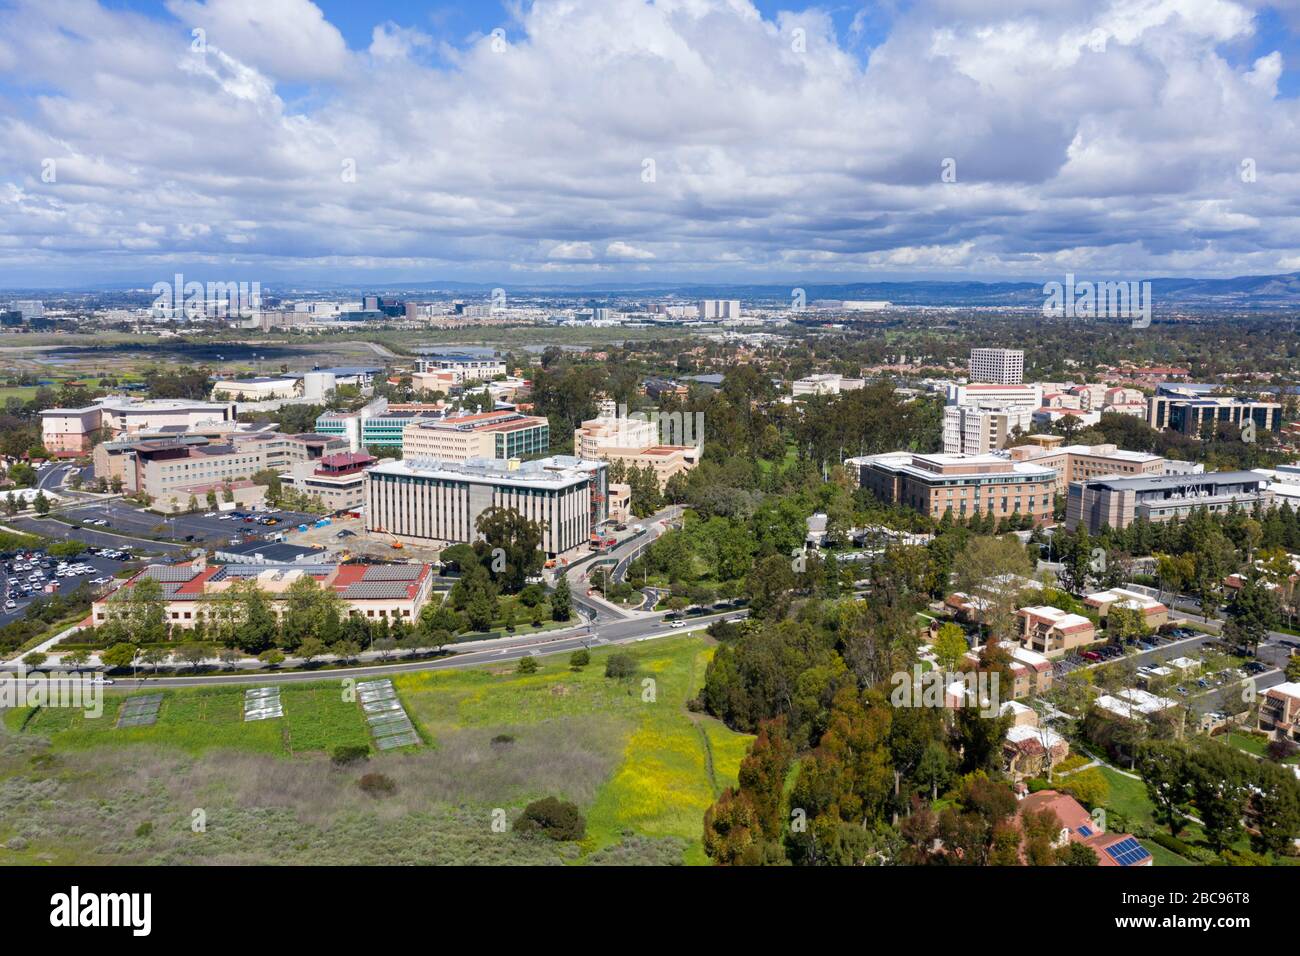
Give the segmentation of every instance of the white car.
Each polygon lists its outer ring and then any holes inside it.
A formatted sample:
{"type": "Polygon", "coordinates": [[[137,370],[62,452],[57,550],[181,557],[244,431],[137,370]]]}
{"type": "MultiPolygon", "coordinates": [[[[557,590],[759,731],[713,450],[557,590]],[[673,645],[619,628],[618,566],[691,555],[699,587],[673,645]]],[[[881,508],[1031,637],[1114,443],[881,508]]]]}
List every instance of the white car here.
{"type": "Polygon", "coordinates": [[[205,518],[209,518],[218,517],[218,512],[210,512],[203,515],[205,518]]]}
{"type": "Polygon", "coordinates": [[[16,601],[10,599],[6,601],[5,606],[6,609],[13,609],[17,607],[16,601]]]}
{"type": "Polygon", "coordinates": [[[672,621],[669,627],[676,629],[684,628],[686,625],[684,621],[672,621]]]}

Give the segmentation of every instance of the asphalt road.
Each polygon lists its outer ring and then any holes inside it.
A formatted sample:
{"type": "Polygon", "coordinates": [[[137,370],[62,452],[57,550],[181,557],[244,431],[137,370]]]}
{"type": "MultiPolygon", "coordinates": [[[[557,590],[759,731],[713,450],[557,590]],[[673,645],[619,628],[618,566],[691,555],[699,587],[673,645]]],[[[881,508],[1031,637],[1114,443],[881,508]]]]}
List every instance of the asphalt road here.
{"type": "MultiPolygon", "coordinates": [[[[615,580],[621,580],[626,573],[627,566],[644,548],[667,530],[666,524],[680,516],[682,506],[671,506],[643,519],[634,519],[630,526],[640,525],[645,529],[644,533],[626,539],[603,555],[599,555],[599,563],[605,563],[612,559],[615,563],[612,575],[615,580]]],[[[587,572],[598,563],[594,555],[575,567],[569,567],[565,572],[568,578],[575,605],[598,621],[614,621],[629,618],[629,613],[606,602],[593,600],[587,597],[587,572]]]]}
{"type": "Polygon", "coordinates": [[[178,544],[156,541],[115,532],[113,524],[102,529],[76,528],[52,518],[21,517],[5,520],[5,524],[19,530],[59,540],[75,540],[96,547],[120,548],[129,545],[139,553],[164,553],[171,554],[183,552],[189,549],[178,544]]]}
{"type": "Polygon", "coordinates": [[[526,656],[546,656],[571,653],[578,649],[638,643],[697,631],[719,619],[745,615],[743,610],[703,616],[687,621],[683,627],[673,628],[659,615],[594,626],[579,626],[558,635],[524,636],[446,646],[449,655],[431,660],[378,662],[353,667],[316,671],[269,672],[253,666],[241,673],[170,677],[114,678],[114,689],[125,690],[156,686],[180,687],[225,684],[259,685],[352,678],[365,679],[401,673],[484,666],[518,660],[526,656]]]}

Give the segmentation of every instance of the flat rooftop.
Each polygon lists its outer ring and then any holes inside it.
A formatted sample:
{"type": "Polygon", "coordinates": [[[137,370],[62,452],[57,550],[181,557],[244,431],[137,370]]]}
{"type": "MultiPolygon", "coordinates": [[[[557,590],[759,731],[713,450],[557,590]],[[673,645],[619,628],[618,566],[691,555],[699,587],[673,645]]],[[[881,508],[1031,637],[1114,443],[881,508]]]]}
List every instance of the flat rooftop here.
{"type": "Polygon", "coordinates": [[[542,488],[559,489],[590,480],[593,473],[607,466],[605,462],[582,459],[571,456],[553,456],[546,458],[512,464],[510,459],[472,459],[462,462],[449,462],[438,459],[419,458],[385,462],[367,472],[372,478],[387,475],[434,478],[462,482],[489,484],[518,484],[542,488]]]}

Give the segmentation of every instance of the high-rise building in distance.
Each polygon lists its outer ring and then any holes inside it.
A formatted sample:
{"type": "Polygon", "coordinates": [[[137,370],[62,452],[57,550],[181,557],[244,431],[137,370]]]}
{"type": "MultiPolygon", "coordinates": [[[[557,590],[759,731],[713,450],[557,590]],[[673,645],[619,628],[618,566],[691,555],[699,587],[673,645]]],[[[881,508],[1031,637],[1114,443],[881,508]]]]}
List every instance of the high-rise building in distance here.
{"type": "Polygon", "coordinates": [[[969,381],[999,384],[1020,384],[1023,380],[1024,354],[1023,350],[995,348],[973,348],[970,353],[969,370],[969,381]]]}

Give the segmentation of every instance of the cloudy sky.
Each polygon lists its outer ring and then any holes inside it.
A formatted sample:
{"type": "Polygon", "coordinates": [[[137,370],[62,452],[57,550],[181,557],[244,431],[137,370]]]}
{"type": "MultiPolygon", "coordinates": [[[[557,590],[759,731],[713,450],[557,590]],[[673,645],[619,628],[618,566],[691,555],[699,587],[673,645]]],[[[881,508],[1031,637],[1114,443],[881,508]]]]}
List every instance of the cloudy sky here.
{"type": "Polygon", "coordinates": [[[0,286],[152,282],[182,268],[192,278],[324,281],[463,280],[522,284],[679,280],[754,282],[920,278],[1051,278],[1068,271],[1092,276],[1241,275],[1300,270],[1300,0],[881,0],[814,5],[743,0],[536,0],[445,4],[395,0],[0,0],[0,286]]]}

